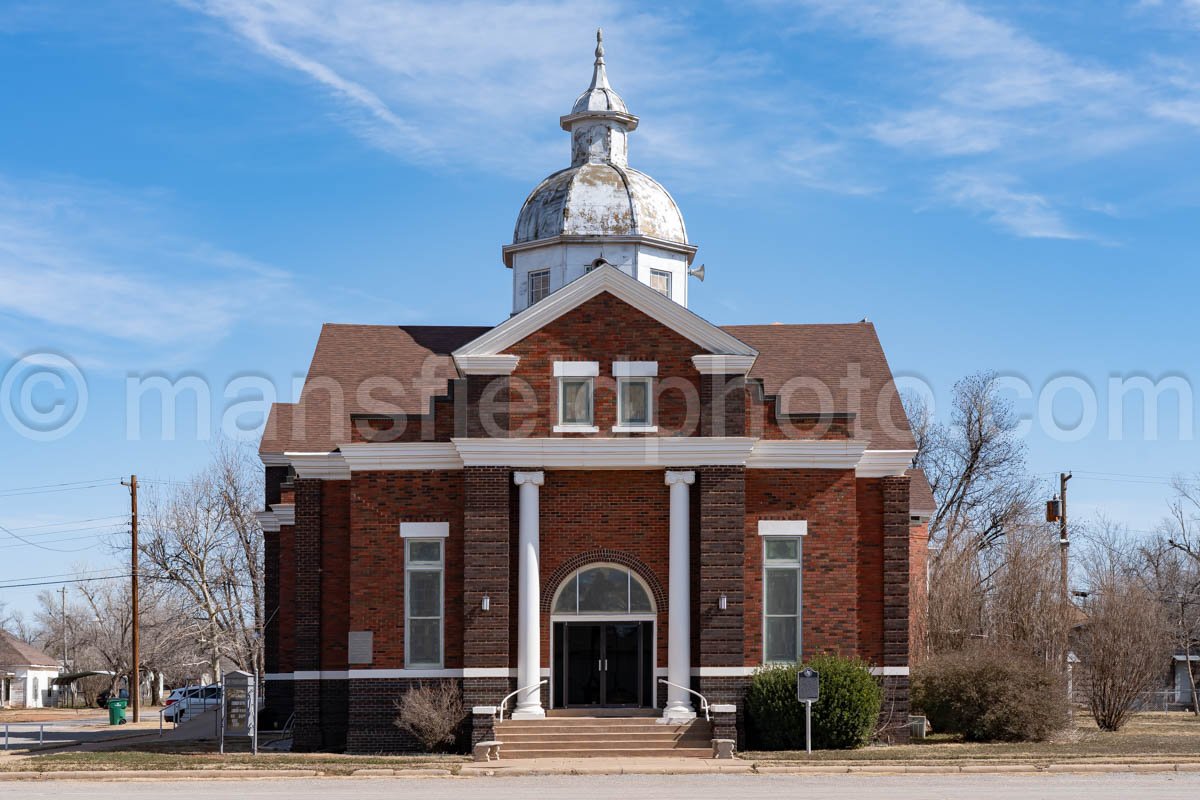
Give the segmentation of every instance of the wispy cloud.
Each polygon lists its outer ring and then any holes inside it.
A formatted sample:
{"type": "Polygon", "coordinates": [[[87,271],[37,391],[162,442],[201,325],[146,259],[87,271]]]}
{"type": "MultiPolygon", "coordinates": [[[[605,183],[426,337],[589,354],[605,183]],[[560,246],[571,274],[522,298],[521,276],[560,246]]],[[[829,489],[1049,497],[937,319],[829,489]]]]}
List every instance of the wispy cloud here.
{"type": "Polygon", "coordinates": [[[155,209],[155,198],[69,181],[21,181],[0,177],[0,333],[7,351],[40,347],[71,347],[73,355],[92,364],[105,363],[110,347],[150,354],[202,350],[225,338],[258,308],[262,297],[291,292],[291,280],[287,273],[203,241],[176,234],[155,209]],[[29,321],[36,322],[40,341],[31,341],[29,321]]]}
{"type": "Polygon", "coordinates": [[[1010,176],[963,172],[944,175],[938,182],[938,191],[952,203],[984,217],[1019,237],[1025,238],[1070,239],[1091,238],[1071,228],[1046,197],[1017,187],[1016,180],[1010,176]]]}

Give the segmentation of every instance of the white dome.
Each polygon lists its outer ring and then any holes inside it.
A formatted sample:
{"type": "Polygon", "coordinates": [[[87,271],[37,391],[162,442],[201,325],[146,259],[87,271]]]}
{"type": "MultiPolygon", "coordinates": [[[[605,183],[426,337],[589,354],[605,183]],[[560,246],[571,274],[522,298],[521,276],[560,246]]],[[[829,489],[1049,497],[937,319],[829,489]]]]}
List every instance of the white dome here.
{"type": "Polygon", "coordinates": [[[515,227],[513,243],[518,244],[565,235],[594,236],[615,236],[638,235],[684,244],[688,241],[682,215],[675,201],[661,184],[639,171],[605,162],[587,162],[550,175],[529,195],[521,210],[515,227]]]}

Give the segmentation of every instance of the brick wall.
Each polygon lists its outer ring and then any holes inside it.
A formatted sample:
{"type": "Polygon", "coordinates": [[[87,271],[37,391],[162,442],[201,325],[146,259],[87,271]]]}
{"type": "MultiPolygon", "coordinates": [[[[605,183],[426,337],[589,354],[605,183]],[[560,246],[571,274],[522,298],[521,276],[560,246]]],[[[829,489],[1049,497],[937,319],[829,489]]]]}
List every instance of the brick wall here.
{"type": "Polygon", "coordinates": [[[927,630],[928,596],[928,544],[929,538],[928,525],[924,523],[915,523],[910,525],[909,552],[909,589],[910,617],[909,636],[910,664],[914,665],[920,662],[924,655],[927,630]]]}
{"type": "Polygon", "coordinates": [[[526,431],[521,435],[542,437],[554,435],[551,430],[557,419],[557,381],[553,376],[553,362],[557,360],[599,361],[600,376],[596,381],[595,404],[595,423],[599,428],[598,437],[610,437],[616,420],[615,382],[612,377],[612,361],[656,361],[658,365],[656,412],[658,435],[698,435],[700,422],[700,377],[690,358],[703,351],[699,346],[612,295],[603,293],[535,332],[505,352],[522,357],[513,376],[532,388],[536,402],[526,408],[514,408],[511,417],[512,431],[526,431]]]}
{"type": "MultiPolygon", "coordinates": [[[[910,612],[910,563],[909,477],[887,477],[880,480],[883,502],[883,543],[884,572],[883,576],[884,618],[883,666],[908,667],[910,663],[909,638],[911,621],[910,612]]],[[[905,676],[885,677],[885,714],[889,715],[888,736],[894,741],[906,741],[909,735],[907,720],[909,712],[909,678],[905,676]]]]}
{"type": "Polygon", "coordinates": [[[350,507],[352,530],[347,561],[352,565],[348,582],[350,605],[348,630],[373,632],[373,661],[369,664],[353,664],[351,668],[395,669],[404,668],[404,585],[404,543],[400,536],[401,522],[449,522],[450,534],[445,543],[445,667],[462,667],[462,608],[459,602],[463,589],[464,509],[464,473],[451,469],[395,472],[357,472],[353,474],[350,507]]]}
{"type": "MultiPolygon", "coordinates": [[[[462,681],[457,679],[418,680],[404,679],[373,679],[353,679],[347,682],[349,713],[349,733],[346,744],[346,752],[361,755],[422,751],[423,747],[411,733],[395,724],[398,714],[394,704],[409,690],[424,685],[450,684],[462,692],[462,681]]],[[[470,707],[464,704],[463,732],[465,736],[470,707]]]]}
{"type": "Polygon", "coordinates": [[[758,532],[758,520],[808,520],[808,533],[803,542],[802,571],[802,649],[804,658],[823,652],[856,655],[859,643],[857,573],[858,528],[856,514],[856,491],[854,470],[780,470],[760,469],[746,472],[745,571],[746,614],[745,664],[762,664],[762,544],[758,532]]]}

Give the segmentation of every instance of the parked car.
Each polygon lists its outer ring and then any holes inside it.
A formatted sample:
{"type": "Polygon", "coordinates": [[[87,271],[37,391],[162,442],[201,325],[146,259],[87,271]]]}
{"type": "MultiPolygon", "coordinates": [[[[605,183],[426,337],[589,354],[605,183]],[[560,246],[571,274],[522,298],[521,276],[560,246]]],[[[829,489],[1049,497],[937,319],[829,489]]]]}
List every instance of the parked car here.
{"type": "Polygon", "coordinates": [[[215,684],[207,686],[196,686],[173,690],[165,702],[165,706],[162,712],[164,721],[178,723],[190,716],[195,716],[220,705],[222,694],[222,687],[215,684]]]}

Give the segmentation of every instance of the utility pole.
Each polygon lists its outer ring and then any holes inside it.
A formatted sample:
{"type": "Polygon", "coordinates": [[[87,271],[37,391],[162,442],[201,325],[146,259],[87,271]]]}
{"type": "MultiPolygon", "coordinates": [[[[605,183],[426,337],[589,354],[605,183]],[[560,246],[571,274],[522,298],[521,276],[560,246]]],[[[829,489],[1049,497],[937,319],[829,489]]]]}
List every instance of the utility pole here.
{"type": "Polygon", "coordinates": [[[64,586],[60,588],[61,602],[62,637],[63,637],[62,648],[62,654],[63,668],[64,672],[68,672],[68,657],[66,600],[67,588],[64,586]]]}
{"type": "Polygon", "coordinates": [[[140,676],[139,631],[140,627],[139,614],[139,590],[138,586],[139,570],[138,521],[138,484],[136,475],[131,475],[130,481],[121,483],[129,487],[131,499],[131,601],[132,623],[131,629],[132,651],[131,671],[129,681],[129,691],[132,710],[132,720],[135,724],[140,721],[140,676]]]}
{"type": "Polygon", "coordinates": [[[1069,547],[1067,507],[1067,484],[1073,475],[1068,472],[1060,474],[1060,501],[1061,505],[1059,517],[1060,533],[1061,588],[1064,604],[1070,604],[1069,579],[1069,562],[1068,553],[1069,547]]]}

